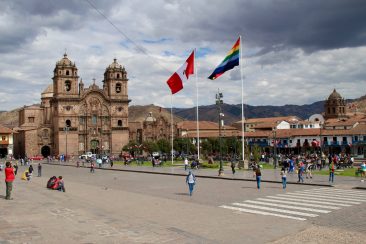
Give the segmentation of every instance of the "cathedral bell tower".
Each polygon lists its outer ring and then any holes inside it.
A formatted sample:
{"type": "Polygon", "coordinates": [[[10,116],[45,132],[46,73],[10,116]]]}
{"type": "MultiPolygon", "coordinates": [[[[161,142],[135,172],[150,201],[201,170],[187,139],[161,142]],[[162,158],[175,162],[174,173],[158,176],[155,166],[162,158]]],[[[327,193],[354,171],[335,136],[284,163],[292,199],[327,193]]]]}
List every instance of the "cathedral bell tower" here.
{"type": "Polygon", "coordinates": [[[61,97],[78,97],[79,93],[78,88],[78,79],[79,77],[77,72],[78,70],[75,64],[69,60],[66,53],[65,53],[63,58],[59,61],[56,64],[54,71],[53,81],[54,97],[58,98],[61,97]]]}
{"type": "Polygon", "coordinates": [[[116,59],[114,59],[114,62],[107,67],[104,74],[103,86],[107,96],[112,99],[128,99],[127,82],[128,81],[127,77],[127,73],[124,67],[118,63],[116,59]]]}
{"type": "Polygon", "coordinates": [[[346,115],[346,103],[345,101],[338,92],[334,89],[334,91],[330,94],[328,98],[325,102],[324,104],[325,114],[325,119],[335,118],[339,118],[339,119],[348,117],[346,115]]]}

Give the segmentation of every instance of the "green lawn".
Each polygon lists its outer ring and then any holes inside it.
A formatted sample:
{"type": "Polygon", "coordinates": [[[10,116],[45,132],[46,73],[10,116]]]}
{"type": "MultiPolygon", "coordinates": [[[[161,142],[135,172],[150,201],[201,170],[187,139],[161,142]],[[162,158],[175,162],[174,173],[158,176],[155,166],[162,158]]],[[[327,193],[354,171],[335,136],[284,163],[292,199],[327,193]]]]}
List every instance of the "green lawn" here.
{"type": "MultiPolygon", "coordinates": [[[[356,176],[355,171],[356,173],[357,168],[347,168],[345,169],[339,170],[335,170],[335,175],[342,176],[351,176],[355,177],[356,176]]],[[[329,171],[327,168],[320,171],[317,170],[313,171],[313,174],[320,175],[329,175],[329,171]]]]}

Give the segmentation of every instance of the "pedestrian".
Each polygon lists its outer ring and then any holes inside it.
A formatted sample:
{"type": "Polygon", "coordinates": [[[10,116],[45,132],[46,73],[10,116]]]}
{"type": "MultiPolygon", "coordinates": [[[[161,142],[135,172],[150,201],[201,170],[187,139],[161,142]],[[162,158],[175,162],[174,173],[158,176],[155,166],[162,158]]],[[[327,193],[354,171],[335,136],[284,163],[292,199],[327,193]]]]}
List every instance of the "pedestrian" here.
{"type": "Polygon", "coordinates": [[[329,166],[329,184],[330,182],[333,183],[334,181],[334,176],[335,166],[333,161],[332,161],[329,166]]]}
{"type": "Polygon", "coordinates": [[[30,165],[28,171],[30,175],[31,173],[31,176],[34,170],[32,165],[30,165]]]}
{"type": "Polygon", "coordinates": [[[300,162],[300,164],[298,166],[298,181],[296,182],[301,183],[299,182],[303,183],[304,182],[303,175],[304,170],[304,166],[302,162],[300,162]]]}
{"type": "Polygon", "coordinates": [[[14,166],[14,174],[17,175],[18,169],[18,163],[16,162],[14,166]]]}
{"type": "Polygon", "coordinates": [[[257,189],[260,189],[261,177],[261,170],[259,165],[257,166],[256,167],[254,173],[253,177],[254,175],[256,178],[257,185],[257,189]]]}
{"type": "Polygon", "coordinates": [[[188,168],[189,163],[187,158],[185,158],[184,162],[185,172],[188,168]]]}
{"type": "Polygon", "coordinates": [[[38,177],[41,177],[42,167],[41,163],[39,163],[37,169],[38,167],[38,177]]]}
{"type": "Polygon", "coordinates": [[[10,162],[6,162],[5,175],[6,191],[6,195],[5,199],[8,200],[13,200],[13,198],[11,198],[11,194],[13,183],[13,182],[15,178],[14,170],[10,162]]]}
{"type": "Polygon", "coordinates": [[[280,175],[281,174],[283,189],[286,189],[287,180],[286,173],[286,168],[284,167],[282,167],[281,171],[280,175]]]}
{"type": "Polygon", "coordinates": [[[307,180],[310,176],[310,179],[312,179],[312,170],[314,166],[313,163],[309,163],[307,164],[306,173],[306,178],[307,180]]]}
{"type": "Polygon", "coordinates": [[[366,178],[366,166],[365,162],[363,162],[360,167],[361,172],[361,182],[365,182],[364,181],[362,178],[366,178]]]}
{"type": "Polygon", "coordinates": [[[196,181],[195,175],[193,174],[191,170],[189,170],[189,172],[186,178],[186,183],[188,184],[189,188],[189,193],[191,197],[192,195],[196,181]]]}
{"type": "Polygon", "coordinates": [[[234,175],[236,171],[235,170],[235,163],[232,159],[231,163],[231,167],[233,175],[234,175]]]}
{"type": "Polygon", "coordinates": [[[94,173],[94,163],[92,160],[90,167],[90,172],[93,173],[94,173]]]}
{"type": "Polygon", "coordinates": [[[114,160],[110,159],[110,167],[113,167],[113,161],[114,160]]]}

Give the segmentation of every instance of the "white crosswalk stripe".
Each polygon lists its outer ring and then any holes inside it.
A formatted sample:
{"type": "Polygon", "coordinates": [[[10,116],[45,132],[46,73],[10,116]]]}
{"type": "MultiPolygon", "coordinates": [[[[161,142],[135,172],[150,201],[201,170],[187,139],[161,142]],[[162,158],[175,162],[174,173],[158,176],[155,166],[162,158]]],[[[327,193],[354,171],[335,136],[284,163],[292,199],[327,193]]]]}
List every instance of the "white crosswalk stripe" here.
{"type": "Polygon", "coordinates": [[[234,202],[228,205],[222,205],[218,207],[246,213],[277,217],[303,221],[308,217],[314,218],[319,216],[319,214],[326,214],[344,207],[349,207],[361,204],[365,204],[366,200],[366,194],[360,191],[354,190],[348,190],[328,188],[317,188],[315,189],[305,190],[267,196],[241,202],[234,202]]]}

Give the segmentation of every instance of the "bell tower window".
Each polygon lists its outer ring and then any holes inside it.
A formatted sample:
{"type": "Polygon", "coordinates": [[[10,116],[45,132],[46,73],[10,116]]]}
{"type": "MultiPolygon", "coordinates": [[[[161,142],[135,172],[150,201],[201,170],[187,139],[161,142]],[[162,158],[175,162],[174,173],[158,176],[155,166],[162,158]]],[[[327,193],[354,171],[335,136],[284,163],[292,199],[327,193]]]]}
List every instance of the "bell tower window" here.
{"type": "Polygon", "coordinates": [[[69,119],[65,121],[65,126],[67,127],[71,127],[71,121],[69,119]]]}
{"type": "Polygon", "coordinates": [[[120,74],[117,74],[117,79],[120,78],[120,74]]]}
{"type": "Polygon", "coordinates": [[[69,70],[67,70],[66,73],[67,77],[69,74],[69,70]]]}
{"type": "Polygon", "coordinates": [[[65,89],[66,91],[70,91],[71,89],[71,81],[67,80],[66,82],[65,80],[65,89]]]}
{"type": "Polygon", "coordinates": [[[122,84],[118,83],[116,85],[116,93],[120,93],[121,91],[121,85],[122,84]]]}
{"type": "Polygon", "coordinates": [[[118,120],[118,121],[117,123],[120,128],[122,125],[122,120],[118,120]]]}

